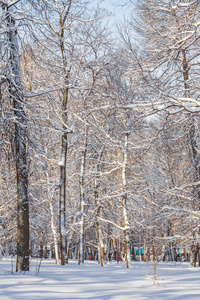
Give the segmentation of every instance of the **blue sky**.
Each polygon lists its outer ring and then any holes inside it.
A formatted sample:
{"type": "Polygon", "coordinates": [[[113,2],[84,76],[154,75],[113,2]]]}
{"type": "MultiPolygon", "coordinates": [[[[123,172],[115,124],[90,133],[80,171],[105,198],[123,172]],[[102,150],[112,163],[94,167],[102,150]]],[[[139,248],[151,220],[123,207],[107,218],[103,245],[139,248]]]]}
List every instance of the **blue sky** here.
{"type": "Polygon", "coordinates": [[[127,4],[126,6],[120,5],[125,3],[129,0],[125,1],[127,0],[96,0],[99,6],[109,10],[110,11],[114,14],[113,20],[118,19],[124,20],[123,19],[124,16],[128,16],[130,9],[130,8],[127,4]]]}

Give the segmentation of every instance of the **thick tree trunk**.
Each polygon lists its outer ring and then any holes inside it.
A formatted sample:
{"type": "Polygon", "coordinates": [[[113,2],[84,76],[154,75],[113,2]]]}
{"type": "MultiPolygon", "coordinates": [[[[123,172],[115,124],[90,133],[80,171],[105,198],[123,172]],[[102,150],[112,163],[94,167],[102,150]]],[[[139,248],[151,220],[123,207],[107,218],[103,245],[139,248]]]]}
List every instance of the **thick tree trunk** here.
{"type": "Polygon", "coordinates": [[[8,29],[8,51],[10,68],[9,89],[9,95],[13,104],[13,108],[15,117],[15,141],[16,163],[17,187],[17,256],[16,271],[29,271],[29,213],[28,190],[28,174],[26,158],[26,141],[27,137],[26,128],[26,119],[23,102],[23,94],[21,77],[20,60],[19,52],[18,43],[17,31],[15,27],[15,22],[12,11],[12,7],[7,11],[8,29]]]}
{"type": "Polygon", "coordinates": [[[198,254],[198,244],[196,243],[194,243],[191,248],[191,265],[194,267],[196,267],[196,265],[198,254]]]}

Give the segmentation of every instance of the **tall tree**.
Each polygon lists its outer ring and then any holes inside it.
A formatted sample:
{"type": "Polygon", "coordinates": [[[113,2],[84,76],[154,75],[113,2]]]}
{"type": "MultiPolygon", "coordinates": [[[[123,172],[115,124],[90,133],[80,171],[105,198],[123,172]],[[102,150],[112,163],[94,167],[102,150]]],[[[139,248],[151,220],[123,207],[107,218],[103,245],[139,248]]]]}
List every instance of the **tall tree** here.
{"type": "MultiPolygon", "coordinates": [[[[156,1],[142,0],[138,2],[138,18],[136,22],[133,26],[141,36],[141,41],[147,55],[147,68],[156,89],[156,101],[159,97],[160,104],[162,102],[169,104],[170,102],[175,106],[183,107],[182,111],[184,112],[182,116],[177,114],[181,120],[187,124],[187,133],[191,151],[187,154],[191,156],[193,175],[190,179],[194,185],[192,196],[195,204],[193,210],[199,209],[199,163],[198,128],[195,124],[195,116],[190,115],[190,112],[196,112],[189,106],[198,95],[196,79],[197,67],[200,54],[199,49],[199,31],[198,27],[199,11],[199,1],[160,1],[159,3],[156,1]]],[[[192,264],[196,266],[196,262],[197,245],[194,238],[192,245],[193,253],[192,264]]],[[[189,231],[193,232],[194,228],[188,228],[189,231]]],[[[168,112],[175,113],[173,109],[168,112]]],[[[188,206],[191,206],[189,201],[188,206]]]]}
{"type": "Polygon", "coordinates": [[[16,20],[15,19],[17,10],[14,9],[15,2],[10,3],[5,1],[1,1],[1,5],[5,15],[5,19],[7,22],[7,49],[8,55],[7,76],[6,80],[8,85],[8,90],[10,99],[13,106],[15,121],[15,144],[16,166],[17,190],[17,258],[16,271],[29,271],[29,212],[28,189],[28,173],[26,157],[27,132],[26,129],[26,116],[24,107],[22,83],[20,63],[20,56],[18,42],[18,36],[16,20]]]}

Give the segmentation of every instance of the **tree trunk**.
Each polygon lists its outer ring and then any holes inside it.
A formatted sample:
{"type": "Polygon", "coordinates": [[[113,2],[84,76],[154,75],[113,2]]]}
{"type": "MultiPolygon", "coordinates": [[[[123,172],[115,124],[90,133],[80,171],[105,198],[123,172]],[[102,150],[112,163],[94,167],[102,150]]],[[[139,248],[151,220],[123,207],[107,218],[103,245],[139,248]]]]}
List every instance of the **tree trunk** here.
{"type": "Polygon", "coordinates": [[[153,256],[154,270],[154,285],[155,285],[157,278],[156,263],[156,255],[155,242],[153,242],[153,256]]]}
{"type": "MultiPolygon", "coordinates": [[[[192,116],[191,119],[189,126],[189,135],[191,146],[191,154],[193,162],[194,172],[194,181],[197,182],[200,180],[200,161],[199,148],[197,138],[198,128],[195,124],[195,116],[192,116]]],[[[189,74],[188,70],[189,70],[188,66],[188,62],[186,56],[185,50],[182,50],[183,60],[182,59],[183,73],[184,81],[185,93],[185,97],[190,97],[190,88],[188,82],[189,78],[189,74]]],[[[198,185],[194,187],[194,196],[196,201],[193,202],[197,203],[197,207],[194,207],[194,209],[200,210],[200,186],[198,185]]],[[[192,264],[195,268],[196,266],[197,255],[198,249],[198,243],[194,243],[194,245],[192,245],[192,264]]],[[[197,236],[200,232],[196,232],[197,236]]],[[[194,206],[196,206],[195,203],[194,206]]]]}
{"type": "Polygon", "coordinates": [[[8,29],[8,51],[10,75],[9,82],[9,95],[13,104],[13,107],[15,119],[15,141],[16,163],[17,187],[17,256],[16,271],[29,271],[29,213],[28,190],[28,172],[26,158],[26,141],[27,137],[26,126],[26,117],[24,109],[23,98],[23,93],[21,76],[20,61],[19,51],[18,44],[18,36],[17,31],[15,27],[15,20],[13,16],[13,6],[7,11],[8,29]]]}
{"type": "MultiPolygon", "coordinates": [[[[60,242],[60,249],[61,261],[61,265],[65,265],[68,261],[67,250],[67,245],[66,224],[66,168],[67,156],[68,142],[67,121],[67,111],[68,97],[69,89],[65,87],[63,95],[62,112],[62,118],[63,130],[64,132],[62,136],[61,155],[61,159],[59,163],[60,167],[60,188],[59,209],[59,222],[60,242]]],[[[69,74],[67,74],[65,79],[66,83],[67,85],[68,83],[68,78],[69,74]]]]}
{"type": "Polygon", "coordinates": [[[59,264],[59,260],[58,247],[57,238],[56,229],[54,223],[54,215],[52,202],[50,197],[49,184],[49,178],[48,171],[46,171],[47,183],[47,196],[49,204],[50,213],[51,219],[51,229],[53,237],[55,253],[55,256],[56,264],[59,264]]]}
{"type": "Polygon", "coordinates": [[[191,265],[194,267],[196,267],[196,265],[198,254],[198,244],[194,242],[191,248],[191,265]]]}
{"type": "MultiPolygon", "coordinates": [[[[68,140],[68,122],[67,109],[69,92],[69,88],[65,87],[63,95],[62,110],[62,123],[64,132],[62,136],[61,157],[60,164],[60,188],[59,211],[59,223],[60,241],[60,245],[61,265],[65,265],[68,261],[67,250],[67,246],[66,223],[66,162],[67,158],[68,140]]],[[[68,86],[69,82],[70,71],[67,66],[67,60],[65,50],[65,35],[64,37],[65,29],[65,22],[70,10],[72,1],[70,0],[68,3],[68,7],[64,15],[60,14],[60,20],[59,18],[60,28],[60,48],[62,56],[64,75],[64,83],[68,86]]]]}
{"type": "Polygon", "coordinates": [[[87,135],[88,129],[86,124],[85,130],[84,145],[84,147],[82,153],[81,165],[81,169],[79,181],[80,193],[80,213],[81,217],[80,222],[79,244],[79,259],[78,264],[83,264],[84,262],[84,212],[85,204],[84,189],[84,185],[85,167],[86,160],[87,146],[87,135]]]}
{"type": "Polygon", "coordinates": [[[95,185],[95,189],[94,193],[96,209],[96,220],[97,232],[98,246],[100,258],[101,264],[101,266],[105,266],[105,265],[104,246],[102,236],[101,223],[100,225],[99,217],[101,213],[101,207],[99,203],[98,196],[99,179],[100,163],[104,148],[106,147],[104,146],[103,146],[100,151],[96,167],[96,172],[95,185]]]}
{"type": "Polygon", "coordinates": [[[111,261],[112,257],[112,253],[111,242],[112,241],[111,238],[112,231],[111,224],[108,223],[108,229],[107,244],[107,260],[110,261],[111,261]]]}
{"type": "Polygon", "coordinates": [[[60,247],[61,261],[61,265],[65,265],[67,261],[67,245],[66,224],[66,167],[67,147],[67,134],[63,134],[62,139],[61,157],[60,166],[60,189],[59,210],[59,222],[60,242],[60,247]]]}
{"type": "Polygon", "coordinates": [[[127,160],[128,142],[128,137],[129,133],[127,132],[125,136],[124,153],[124,160],[122,172],[122,179],[123,193],[122,200],[123,216],[124,234],[125,245],[126,261],[126,265],[128,269],[130,266],[130,245],[129,238],[129,225],[127,213],[127,201],[126,182],[126,174],[127,160]]]}

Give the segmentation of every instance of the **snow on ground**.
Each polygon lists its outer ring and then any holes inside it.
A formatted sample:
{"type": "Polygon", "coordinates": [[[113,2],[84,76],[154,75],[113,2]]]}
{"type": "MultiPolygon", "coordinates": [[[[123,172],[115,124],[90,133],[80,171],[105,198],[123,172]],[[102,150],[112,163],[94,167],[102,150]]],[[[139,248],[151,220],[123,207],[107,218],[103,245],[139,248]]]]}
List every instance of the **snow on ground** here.
{"type": "Polygon", "coordinates": [[[132,299],[136,300],[145,299],[166,299],[191,300],[196,299],[200,300],[200,267],[194,268],[190,267],[189,263],[174,263],[170,262],[157,264],[157,278],[155,286],[153,280],[153,263],[132,262],[130,270],[126,268],[124,263],[119,263],[113,262],[109,263],[103,268],[95,261],[85,261],[84,265],[78,266],[76,261],[70,261],[68,265],[64,266],[56,266],[53,260],[43,260],[41,265],[39,274],[37,276],[38,263],[37,259],[31,261],[31,271],[24,274],[20,273],[12,273],[12,264],[14,269],[15,265],[10,258],[4,258],[0,262],[0,299],[5,300],[9,299],[20,300],[26,299],[28,300],[43,299],[47,300],[56,299],[117,299],[132,299]]]}

